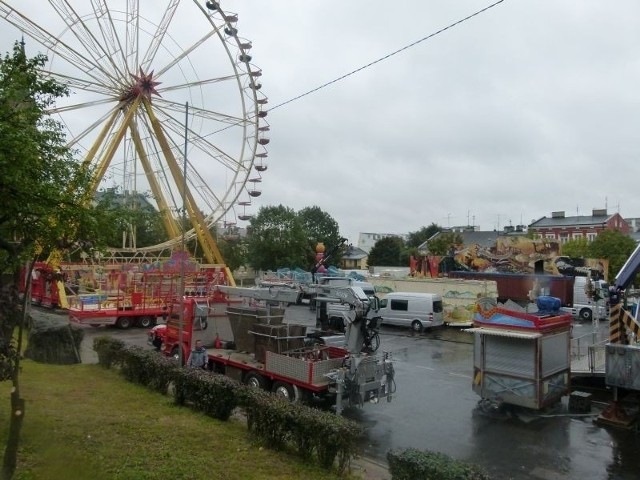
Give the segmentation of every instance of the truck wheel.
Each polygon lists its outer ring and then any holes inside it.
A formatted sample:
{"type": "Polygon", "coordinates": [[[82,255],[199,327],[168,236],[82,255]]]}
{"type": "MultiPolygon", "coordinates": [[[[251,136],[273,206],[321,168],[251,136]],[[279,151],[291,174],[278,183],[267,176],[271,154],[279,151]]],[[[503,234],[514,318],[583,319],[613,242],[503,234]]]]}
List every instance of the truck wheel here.
{"type": "Polygon", "coordinates": [[[250,372],[245,375],[244,381],[245,385],[250,387],[255,388],[265,389],[266,385],[266,381],[263,376],[255,372],[250,372]]]}
{"type": "Polygon", "coordinates": [[[276,381],[273,386],[272,391],[275,395],[291,402],[295,401],[295,397],[293,389],[291,385],[285,382],[276,381]]]}
{"type": "Polygon", "coordinates": [[[418,320],[414,320],[411,325],[412,330],[415,332],[422,332],[423,328],[422,323],[418,320]]]}
{"type": "Polygon", "coordinates": [[[116,322],[116,326],[119,328],[123,329],[127,329],[131,327],[132,323],[131,319],[130,317],[126,317],[122,316],[124,317],[119,317],[116,322]]]}
{"type": "Polygon", "coordinates": [[[587,322],[592,320],[592,310],[587,308],[584,308],[580,311],[579,316],[582,321],[587,321],[587,322]]]}
{"type": "Polygon", "coordinates": [[[149,328],[154,326],[155,324],[155,318],[151,316],[141,316],[143,317],[139,317],[137,324],[139,327],[144,328],[149,328]]]}

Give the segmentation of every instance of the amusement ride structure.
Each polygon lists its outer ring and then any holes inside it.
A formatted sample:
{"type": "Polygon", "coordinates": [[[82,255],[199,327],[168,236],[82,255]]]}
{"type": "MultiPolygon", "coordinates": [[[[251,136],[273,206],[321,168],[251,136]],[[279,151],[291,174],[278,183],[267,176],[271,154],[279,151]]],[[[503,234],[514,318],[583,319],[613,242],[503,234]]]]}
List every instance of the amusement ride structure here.
{"type": "Polygon", "coordinates": [[[124,235],[122,247],[110,251],[114,261],[147,260],[165,257],[184,241],[197,240],[206,263],[225,264],[210,230],[215,227],[234,228],[237,220],[249,221],[251,200],[261,194],[260,186],[266,165],[269,126],[265,119],[267,99],[261,92],[261,70],[252,63],[251,42],[240,36],[237,14],[223,11],[219,2],[198,0],[119,0],[51,0],[39,2],[0,0],[0,13],[5,31],[15,30],[16,40],[24,38],[28,49],[35,46],[48,57],[46,73],[69,88],[70,96],[60,99],[50,113],[63,124],[69,146],[93,174],[86,192],[87,201],[91,201],[97,192],[112,189],[130,199],[142,195],[151,201],[160,213],[169,241],[138,249],[133,229],[124,235]],[[189,218],[191,229],[183,233],[181,226],[181,215],[189,218]]]}

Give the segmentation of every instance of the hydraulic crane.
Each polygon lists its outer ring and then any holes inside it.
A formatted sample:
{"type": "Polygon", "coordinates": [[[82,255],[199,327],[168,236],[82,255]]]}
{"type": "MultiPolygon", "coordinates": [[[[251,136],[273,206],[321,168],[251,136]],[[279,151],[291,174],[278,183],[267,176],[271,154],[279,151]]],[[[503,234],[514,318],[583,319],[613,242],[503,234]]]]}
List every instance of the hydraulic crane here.
{"type": "Polygon", "coordinates": [[[609,342],[606,346],[606,384],[613,388],[614,399],[601,414],[598,421],[610,425],[627,427],[633,422],[633,418],[626,412],[619,399],[619,388],[626,390],[640,391],[640,346],[638,342],[638,335],[640,331],[640,323],[638,319],[638,307],[633,315],[627,307],[627,293],[640,269],[640,244],[629,257],[617,275],[610,289],[609,342]]]}

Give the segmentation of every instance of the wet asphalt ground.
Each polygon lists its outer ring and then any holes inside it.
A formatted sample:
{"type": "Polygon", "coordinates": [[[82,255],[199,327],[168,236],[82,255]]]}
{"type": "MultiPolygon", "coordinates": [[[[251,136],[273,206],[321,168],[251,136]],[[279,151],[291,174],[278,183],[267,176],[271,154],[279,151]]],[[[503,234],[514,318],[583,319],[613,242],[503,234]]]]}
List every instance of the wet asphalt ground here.
{"type": "MultiPolygon", "coordinates": [[[[386,453],[391,449],[414,448],[442,452],[457,459],[482,465],[495,479],[532,479],[536,480],[579,479],[635,480],[640,478],[640,433],[635,430],[621,430],[597,425],[594,421],[605,403],[593,402],[591,412],[587,414],[569,413],[567,397],[549,411],[539,412],[510,409],[496,411],[479,409],[479,397],[472,391],[473,347],[471,334],[458,330],[446,328],[424,333],[415,334],[404,329],[383,326],[381,330],[381,349],[392,353],[396,375],[397,392],[391,403],[382,402],[376,405],[366,405],[361,409],[348,409],[345,415],[366,426],[367,433],[361,446],[365,455],[382,464],[386,463],[386,453]]],[[[82,327],[85,331],[81,354],[84,363],[92,363],[98,360],[92,348],[93,338],[99,335],[112,335],[130,344],[146,346],[147,329],[126,329],[82,327]]],[[[287,309],[285,321],[306,324],[312,329],[316,322],[303,306],[287,309]]],[[[194,335],[211,344],[217,332],[224,339],[229,325],[223,320],[211,322],[207,330],[194,335]]]]}

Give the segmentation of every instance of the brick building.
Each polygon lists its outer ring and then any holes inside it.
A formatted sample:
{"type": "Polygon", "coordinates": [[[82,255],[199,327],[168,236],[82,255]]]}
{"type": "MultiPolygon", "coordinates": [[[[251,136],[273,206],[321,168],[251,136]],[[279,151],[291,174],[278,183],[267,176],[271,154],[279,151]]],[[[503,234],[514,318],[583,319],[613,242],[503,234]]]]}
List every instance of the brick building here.
{"type": "Polygon", "coordinates": [[[625,234],[629,234],[631,230],[630,226],[619,213],[608,214],[606,209],[594,209],[590,215],[566,216],[564,211],[560,211],[552,212],[551,217],[543,217],[529,225],[528,230],[538,237],[556,240],[561,243],[580,238],[585,238],[590,241],[594,240],[599,233],[605,230],[618,230],[625,234]]]}

